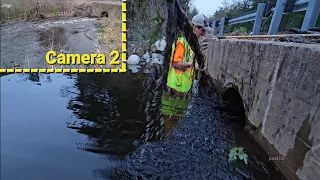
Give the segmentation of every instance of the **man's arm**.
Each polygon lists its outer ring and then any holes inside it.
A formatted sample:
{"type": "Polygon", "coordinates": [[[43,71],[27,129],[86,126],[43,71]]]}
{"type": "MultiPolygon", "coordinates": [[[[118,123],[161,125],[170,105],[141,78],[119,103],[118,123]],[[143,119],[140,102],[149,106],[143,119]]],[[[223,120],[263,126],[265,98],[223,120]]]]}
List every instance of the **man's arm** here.
{"type": "Polygon", "coordinates": [[[207,51],[210,37],[209,37],[205,35],[204,36],[200,36],[198,39],[199,44],[200,46],[200,50],[203,56],[203,61],[205,63],[198,68],[203,71],[204,70],[207,68],[207,51]]]}
{"type": "Polygon", "coordinates": [[[184,69],[188,68],[192,66],[192,63],[190,62],[185,62],[182,61],[178,62],[174,62],[174,67],[178,69],[184,69]]]}
{"type": "Polygon", "coordinates": [[[177,42],[175,50],[175,53],[173,59],[173,64],[175,68],[180,70],[185,71],[185,69],[190,67],[192,66],[192,62],[183,62],[184,54],[184,50],[185,52],[184,46],[179,42],[177,42]]]}

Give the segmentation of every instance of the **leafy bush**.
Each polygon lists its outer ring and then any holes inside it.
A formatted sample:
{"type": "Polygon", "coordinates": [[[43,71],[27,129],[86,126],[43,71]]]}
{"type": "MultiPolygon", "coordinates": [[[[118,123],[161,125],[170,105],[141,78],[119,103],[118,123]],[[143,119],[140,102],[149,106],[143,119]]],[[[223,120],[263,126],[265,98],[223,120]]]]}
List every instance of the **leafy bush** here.
{"type": "Polygon", "coordinates": [[[232,147],[234,148],[230,149],[229,154],[229,162],[232,162],[237,160],[238,159],[244,161],[244,162],[247,166],[248,162],[248,155],[244,152],[244,148],[242,147],[232,147]]]}
{"type": "Polygon", "coordinates": [[[243,27],[239,27],[234,29],[234,33],[237,35],[244,36],[249,35],[248,32],[247,28],[243,27]]]}

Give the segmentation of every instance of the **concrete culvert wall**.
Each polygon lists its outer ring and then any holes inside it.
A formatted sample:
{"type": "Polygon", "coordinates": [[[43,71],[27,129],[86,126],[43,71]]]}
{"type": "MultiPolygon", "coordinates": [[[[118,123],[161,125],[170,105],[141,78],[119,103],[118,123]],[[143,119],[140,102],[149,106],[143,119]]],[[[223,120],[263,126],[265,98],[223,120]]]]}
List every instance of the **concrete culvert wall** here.
{"type": "Polygon", "coordinates": [[[226,101],[227,106],[227,110],[233,115],[233,118],[230,120],[240,125],[246,126],[246,117],[242,99],[238,91],[234,88],[228,88],[230,89],[226,90],[222,97],[223,100],[226,101]]]}
{"type": "Polygon", "coordinates": [[[92,1],[92,6],[93,16],[100,17],[105,17],[107,16],[101,16],[107,14],[108,19],[109,18],[121,19],[122,11],[122,2],[120,1],[94,1],[93,3],[92,1]]]}
{"type": "MultiPolygon", "coordinates": [[[[223,40],[211,39],[208,46],[208,73],[211,77],[219,93],[223,94],[227,88],[237,87],[239,93],[242,98],[247,118],[247,122],[253,128],[250,130],[252,134],[268,153],[270,157],[281,157],[281,160],[273,160],[290,180],[298,179],[309,180],[318,180],[320,176],[320,82],[320,46],[317,44],[302,44],[278,42],[247,40],[227,39],[223,40]]],[[[231,90],[224,96],[230,96],[235,90],[231,90]]]]}

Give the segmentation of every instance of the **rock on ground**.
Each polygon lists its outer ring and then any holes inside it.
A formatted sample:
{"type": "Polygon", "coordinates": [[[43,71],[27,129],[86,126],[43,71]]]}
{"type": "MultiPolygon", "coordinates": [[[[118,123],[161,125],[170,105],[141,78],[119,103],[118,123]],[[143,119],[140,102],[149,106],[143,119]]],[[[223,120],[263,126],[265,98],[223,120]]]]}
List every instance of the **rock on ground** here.
{"type": "Polygon", "coordinates": [[[140,57],[137,55],[130,55],[127,60],[127,64],[130,65],[139,65],[140,61],[140,57]]]}
{"type": "Polygon", "coordinates": [[[157,41],[152,45],[151,50],[154,52],[161,51],[159,52],[164,52],[166,47],[166,43],[165,38],[163,38],[157,41]]]}

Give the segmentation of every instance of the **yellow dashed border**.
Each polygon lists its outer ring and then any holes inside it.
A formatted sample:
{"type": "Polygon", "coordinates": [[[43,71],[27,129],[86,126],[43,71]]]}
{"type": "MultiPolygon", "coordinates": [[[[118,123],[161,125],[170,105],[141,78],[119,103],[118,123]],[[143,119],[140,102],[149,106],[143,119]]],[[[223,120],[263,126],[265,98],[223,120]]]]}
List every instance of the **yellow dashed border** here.
{"type": "Polygon", "coordinates": [[[126,62],[127,58],[127,0],[122,0],[122,60],[121,69],[119,69],[119,73],[126,72],[127,70],[127,66],[126,62]]]}
{"type": "Polygon", "coordinates": [[[121,69],[0,69],[0,73],[122,73],[127,72],[127,66],[126,62],[127,56],[127,5],[126,0],[122,0],[122,60],[121,69]]]}

